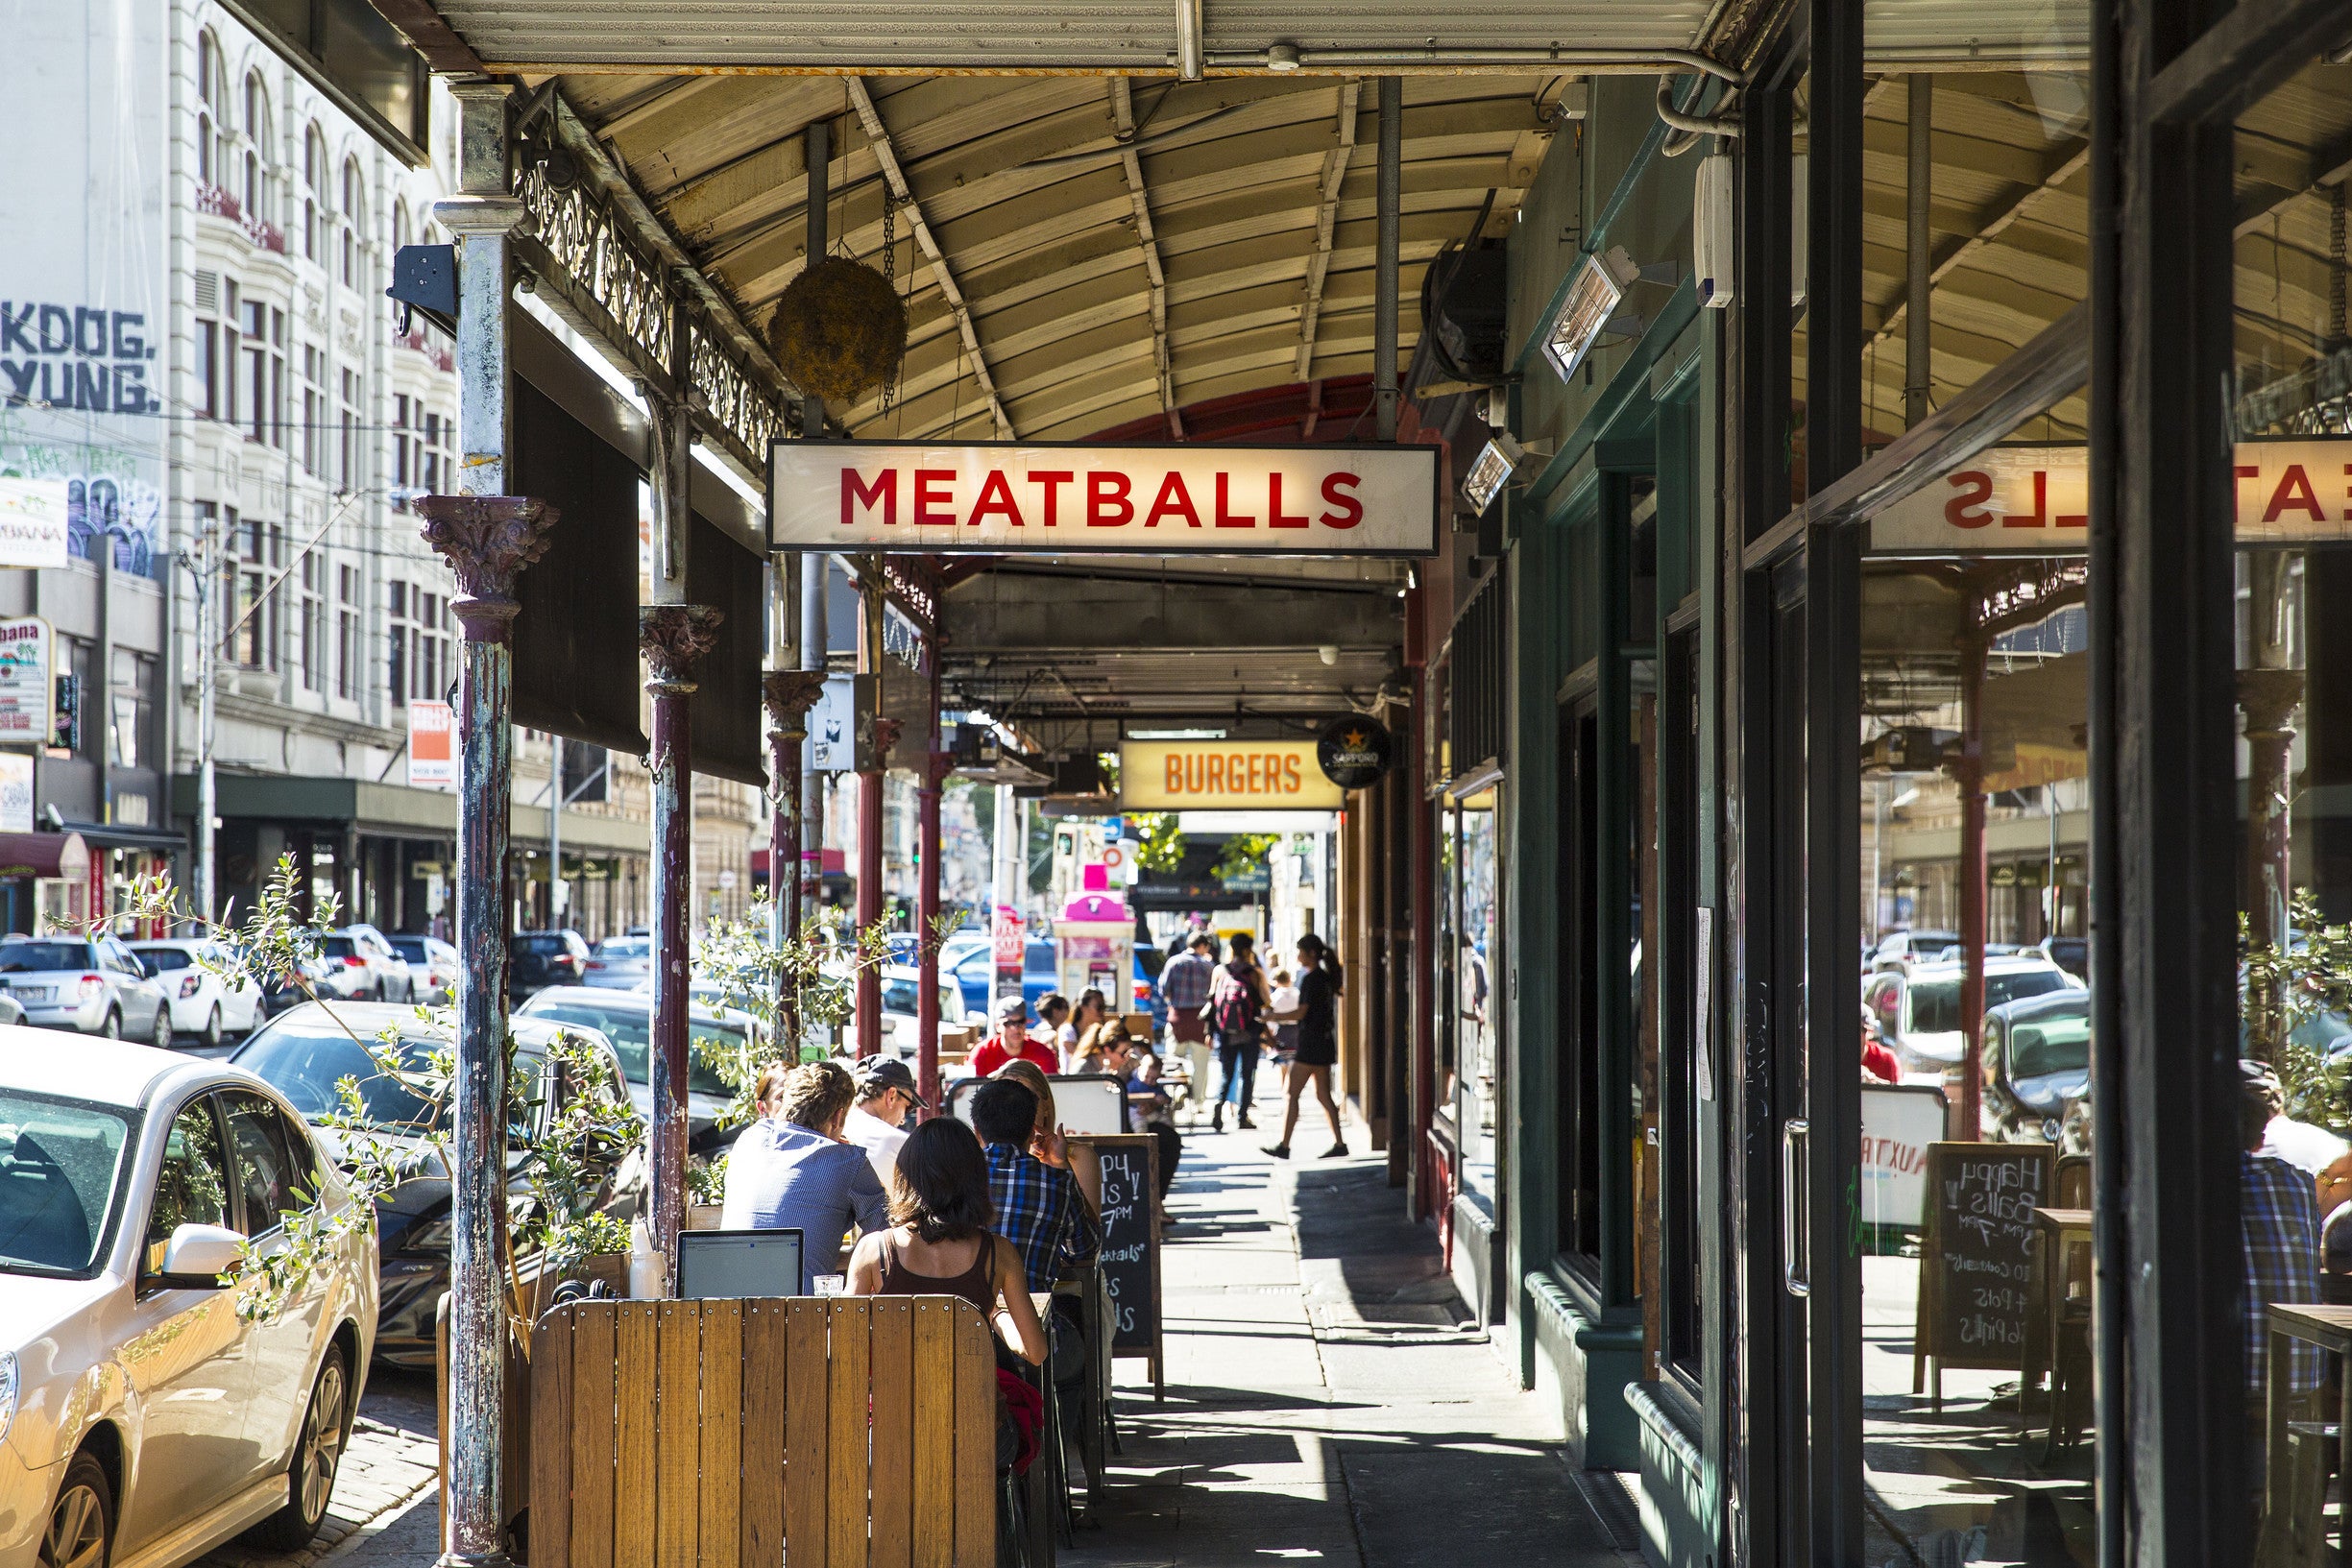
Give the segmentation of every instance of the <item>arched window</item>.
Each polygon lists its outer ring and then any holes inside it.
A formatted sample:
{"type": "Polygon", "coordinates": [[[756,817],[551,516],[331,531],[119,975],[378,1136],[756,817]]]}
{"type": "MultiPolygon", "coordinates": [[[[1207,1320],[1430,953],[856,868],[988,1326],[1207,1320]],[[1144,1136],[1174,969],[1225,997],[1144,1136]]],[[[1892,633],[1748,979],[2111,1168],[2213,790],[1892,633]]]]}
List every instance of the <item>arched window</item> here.
{"type": "Polygon", "coordinates": [[[331,220],[331,214],[322,212],[327,156],[323,136],[315,124],[307,129],[304,139],[303,169],[304,183],[303,207],[304,255],[314,261],[323,260],[322,229],[324,224],[331,220]]]}
{"type": "Polygon", "coordinates": [[[341,278],[346,287],[358,288],[358,251],[366,224],[364,190],[359,163],[355,157],[347,157],[342,168],[341,190],[341,206],[345,221],[341,232],[341,278]]]}
{"type": "Polygon", "coordinates": [[[197,170],[200,184],[216,186],[221,177],[217,142],[220,116],[223,109],[221,62],[218,44],[209,30],[200,33],[198,56],[198,95],[196,143],[197,170]]]}
{"type": "Polygon", "coordinates": [[[246,137],[242,197],[247,214],[263,221],[269,221],[267,195],[268,156],[271,140],[270,111],[267,89],[258,73],[248,74],[244,90],[244,131],[246,137]]]}
{"type": "Polygon", "coordinates": [[[396,198],[392,221],[392,243],[395,250],[410,243],[410,231],[408,211],[404,199],[396,198]]]}

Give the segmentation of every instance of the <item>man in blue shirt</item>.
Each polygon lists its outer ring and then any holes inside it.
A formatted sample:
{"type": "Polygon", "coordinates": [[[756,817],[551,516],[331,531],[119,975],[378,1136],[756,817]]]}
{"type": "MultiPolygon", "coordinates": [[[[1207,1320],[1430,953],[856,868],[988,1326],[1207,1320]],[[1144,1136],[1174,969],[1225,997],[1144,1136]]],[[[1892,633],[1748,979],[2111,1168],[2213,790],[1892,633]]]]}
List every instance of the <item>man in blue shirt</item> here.
{"type": "Polygon", "coordinates": [[[838,1273],[841,1243],[852,1227],[868,1233],[887,1228],[886,1201],[874,1169],[862,1147],[842,1142],[841,1128],[856,1093],[856,1082],[839,1063],[825,1061],[796,1067],[785,1078],[774,1114],[743,1131],[727,1159],[721,1228],[732,1230],[799,1229],[802,1233],[802,1294],[813,1293],[816,1273],[838,1273]]]}
{"type": "Polygon", "coordinates": [[[1037,1100],[1028,1088],[1011,1079],[989,1079],[973,1092],[972,1122],[987,1153],[996,1231],[1021,1250],[1031,1291],[1051,1291],[1064,1263],[1083,1263],[1095,1258],[1101,1242],[1096,1220],[1065,1166],[1048,1164],[1030,1150],[1035,1132],[1037,1100]]]}

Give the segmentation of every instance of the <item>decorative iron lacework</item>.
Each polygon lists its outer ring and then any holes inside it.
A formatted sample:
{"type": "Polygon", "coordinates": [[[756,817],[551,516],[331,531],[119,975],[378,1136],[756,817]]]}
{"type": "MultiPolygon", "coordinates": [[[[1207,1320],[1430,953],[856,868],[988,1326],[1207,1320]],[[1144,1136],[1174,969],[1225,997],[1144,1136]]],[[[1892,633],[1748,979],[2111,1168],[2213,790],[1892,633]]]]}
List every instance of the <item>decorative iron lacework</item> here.
{"type": "Polygon", "coordinates": [[[672,363],[670,298],[658,271],[630,244],[611,210],[591,194],[583,181],[562,190],[547,184],[543,163],[525,163],[515,178],[516,193],[532,220],[541,245],[651,366],[667,367],[672,363]]]}
{"type": "Polygon", "coordinates": [[[913,612],[925,628],[933,628],[937,626],[937,602],[931,590],[911,574],[893,557],[886,556],[882,560],[885,578],[890,589],[913,612]]]}
{"type": "Polygon", "coordinates": [[[689,387],[700,407],[730,435],[757,467],[781,430],[779,411],[732,357],[722,342],[701,328],[690,328],[689,387]]]}
{"type": "Polygon", "coordinates": [[[1970,613],[1971,624],[1980,631],[1999,632],[2028,623],[2065,603],[2079,601],[2088,582],[2088,561],[2073,559],[2023,568],[2020,574],[1971,596],[1970,613]]]}

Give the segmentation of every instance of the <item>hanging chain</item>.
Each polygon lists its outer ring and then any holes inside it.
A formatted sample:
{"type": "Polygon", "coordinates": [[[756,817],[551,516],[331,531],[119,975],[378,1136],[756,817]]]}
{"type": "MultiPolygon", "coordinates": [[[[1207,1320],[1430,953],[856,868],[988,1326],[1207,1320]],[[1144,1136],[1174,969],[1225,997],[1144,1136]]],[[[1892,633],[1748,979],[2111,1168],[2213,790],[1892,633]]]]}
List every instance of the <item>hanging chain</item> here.
{"type": "MultiPolygon", "coordinates": [[[[886,284],[895,292],[895,215],[896,202],[886,183],[883,192],[883,275],[886,284]]],[[[882,386],[878,410],[887,413],[895,400],[897,373],[882,386]]],[[[900,364],[903,371],[903,351],[900,364]]]]}

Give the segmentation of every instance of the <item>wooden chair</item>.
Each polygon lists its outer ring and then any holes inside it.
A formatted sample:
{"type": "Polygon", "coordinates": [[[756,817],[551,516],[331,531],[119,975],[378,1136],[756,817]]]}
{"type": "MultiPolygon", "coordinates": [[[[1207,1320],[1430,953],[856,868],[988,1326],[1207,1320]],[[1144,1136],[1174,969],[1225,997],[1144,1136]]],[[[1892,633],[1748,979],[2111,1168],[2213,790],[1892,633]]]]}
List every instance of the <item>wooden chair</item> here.
{"type": "Polygon", "coordinates": [[[779,1568],[788,1552],[791,1568],[993,1568],[997,1556],[996,1365],[985,1320],[970,1304],[947,1297],[585,1301],[548,1312],[532,1331],[529,1568],[779,1568]]]}

